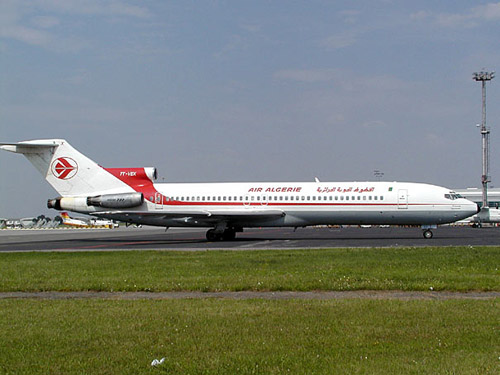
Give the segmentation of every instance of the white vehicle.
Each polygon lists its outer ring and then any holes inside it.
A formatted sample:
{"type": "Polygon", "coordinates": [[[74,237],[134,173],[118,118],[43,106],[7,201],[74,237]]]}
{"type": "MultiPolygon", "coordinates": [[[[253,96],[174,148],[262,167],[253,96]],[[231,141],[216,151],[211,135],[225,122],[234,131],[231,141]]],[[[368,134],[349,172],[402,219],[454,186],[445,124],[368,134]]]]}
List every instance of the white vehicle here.
{"type": "Polygon", "coordinates": [[[425,239],[434,236],[430,229],[442,224],[457,221],[475,214],[479,210],[476,204],[443,187],[418,183],[380,182],[292,182],[272,183],[262,182],[240,183],[155,183],[156,169],[151,167],[141,168],[103,168],[70,146],[64,139],[26,141],[18,143],[0,143],[0,148],[25,155],[61,196],[48,201],[48,207],[60,210],[67,210],[130,223],[170,227],[209,227],[206,238],[211,241],[234,239],[236,232],[242,231],[244,227],[302,227],[316,225],[352,224],[359,225],[421,225],[425,239]]]}

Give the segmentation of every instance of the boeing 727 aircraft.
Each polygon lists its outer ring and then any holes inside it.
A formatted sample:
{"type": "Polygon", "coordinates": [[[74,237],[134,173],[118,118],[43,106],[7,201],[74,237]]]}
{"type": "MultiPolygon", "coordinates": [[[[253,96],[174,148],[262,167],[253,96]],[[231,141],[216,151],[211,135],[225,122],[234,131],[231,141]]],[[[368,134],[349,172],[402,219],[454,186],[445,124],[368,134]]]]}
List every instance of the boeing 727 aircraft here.
{"type": "Polygon", "coordinates": [[[206,236],[209,241],[230,240],[245,227],[302,227],[316,225],[354,224],[358,225],[381,224],[421,225],[425,239],[433,236],[431,229],[438,225],[460,220],[479,212],[476,204],[443,187],[419,183],[381,182],[327,182],[271,183],[263,182],[241,183],[154,183],[157,174],[155,168],[103,168],[76,150],[66,140],[51,139],[0,144],[1,149],[22,154],[32,163],[61,196],[48,200],[48,207],[60,210],[67,210],[130,223],[169,227],[209,227],[206,236]]]}

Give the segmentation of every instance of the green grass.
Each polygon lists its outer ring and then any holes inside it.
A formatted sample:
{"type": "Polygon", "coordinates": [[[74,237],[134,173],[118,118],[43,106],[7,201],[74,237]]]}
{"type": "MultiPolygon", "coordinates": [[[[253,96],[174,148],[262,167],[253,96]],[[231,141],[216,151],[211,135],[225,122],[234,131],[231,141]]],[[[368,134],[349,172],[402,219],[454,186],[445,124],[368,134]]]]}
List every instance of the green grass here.
{"type": "Polygon", "coordinates": [[[107,291],[199,291],[286,290],[302,291],[315,290],[430,290],[469,291],[500,291],[500,247],[451,247],[439,248],[427,247],[423,248],[385,248],[255,251],[208,251],[196,252],[154,251],[59,253],[0,253],[0,291],[80,291],[84,290],[107,291]]]}
{"type": "Polygon", "coordinates": [[[298,301],[189,299],[185,300],[128,301],[106,300],[0,300],[0,373],[5,374],[498,374],[500,370],[499,300],[400,301],[360,300],[298,301]],[[164,365],[154,368],[150,366],[152,359],[166,357],[164,365]]]}

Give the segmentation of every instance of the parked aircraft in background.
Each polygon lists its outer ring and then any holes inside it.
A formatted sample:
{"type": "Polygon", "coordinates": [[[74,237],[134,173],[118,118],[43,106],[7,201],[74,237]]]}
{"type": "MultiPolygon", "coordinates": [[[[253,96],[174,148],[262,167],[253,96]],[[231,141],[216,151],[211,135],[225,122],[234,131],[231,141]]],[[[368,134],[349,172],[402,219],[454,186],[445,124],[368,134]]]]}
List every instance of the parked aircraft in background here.
{"type": "Polygon", "coordinates": [[[62,212],[61,215],[63,222],[63,224],[76,227],[94,228],[98,227],[113,228],[119,226],[116,224],[111,220],[95,218],[86,219],[82,218],[71,218],[67,212],[62,212]]]}
{"type": "Polygon", "coordinates": [[[81,219],[73,218],[70,217],[67,212],[62,212],[60,216],[62,217],[63,223],[65,225],[76,227],[82,227],[86,228],[90,227],[89,222],[85,220],[81,219]]]}
{"type": "Polygon", "coordinates": [[[431,229],[437,225],[457,221],[475,214],[479,210],[476,204],[443,187],[418,183],[382,182],[290,182],[272,183],[262,182],[240,183],[154,183],[157,174],[155,168],[103,168],[76,150],[63,139],[25,141],[17,143],[0,143],[0,148],[25,155],[61,196],[48,200],[48,207],[88,214],[99,217],[131,223],[171,227],[208,227],[207,240],[234,240],[236,232],[242,231],[244,227],[303,227],[313,225],[355,224],[359,225],[382,224],[421,225],[425,239],[433,236],[431,229]]]}

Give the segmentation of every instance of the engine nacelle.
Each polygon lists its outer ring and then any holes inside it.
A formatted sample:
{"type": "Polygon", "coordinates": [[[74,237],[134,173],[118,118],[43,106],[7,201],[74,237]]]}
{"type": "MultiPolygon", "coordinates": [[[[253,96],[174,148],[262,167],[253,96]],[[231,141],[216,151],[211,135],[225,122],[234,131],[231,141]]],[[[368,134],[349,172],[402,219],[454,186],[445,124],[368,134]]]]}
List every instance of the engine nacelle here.
{"type": "Polygon", "coordinates": [[[87,197],[86,202],[88,206],[102,207],[107,208],[131,208],[136,207],[142,205],[144,201],[144,197],[142,193],[124,193],[122,194],[110,194],[102,195],[91,197],[87,197]]]}
{"type": "Polygon", "coordinates": [[[144,171],[146,175],[150,180],[154,182],[157,178],[157,169],[154,167],[144,167],[144,171]]]}
{"type": "Polygon", "coordinates": [[[65,210],[81,212],[88,212],[88,207],[86,203],[86,197],[59,197],[57,198],[48,200],[47,205],[48,208],[53,208],[59,210],[65,210]]]}

